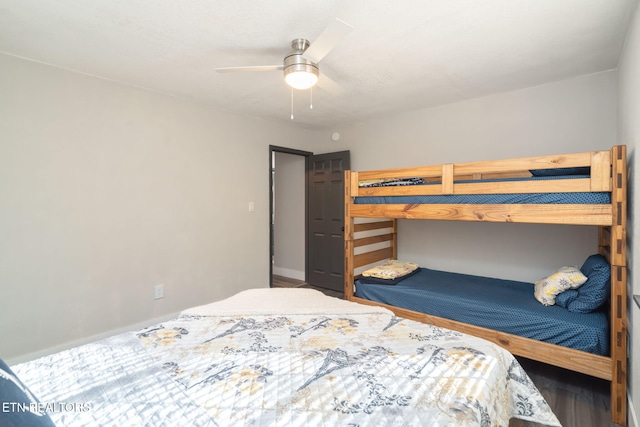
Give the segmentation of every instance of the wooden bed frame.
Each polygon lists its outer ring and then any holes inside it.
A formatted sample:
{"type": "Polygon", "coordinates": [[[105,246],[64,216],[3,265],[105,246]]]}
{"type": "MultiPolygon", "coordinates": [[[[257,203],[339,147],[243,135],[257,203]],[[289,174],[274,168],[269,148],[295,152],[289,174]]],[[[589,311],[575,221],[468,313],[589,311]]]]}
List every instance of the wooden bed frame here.
{"type": "Polygon", "coordinates": [[[428,323],[481,337],[500,345],[517,355],[607,380],[611,382],[611,401],[612,421],[626,426],[627,416],[627,278],[626,255],[626,203],[627,197],[626,146],[614,146],[611,150],[562,155],[536,157],[360,172],[345,171],[345,298],[359,303],[386,307],[402,317],[428,323]],[[611,263],[610,356],[602,356],[446,319],[355,297],[353,293],[356,270],[387,259],[397,259],[397,219],[417,219],[590,225],[598,227],[598,252],[611,263]],[[354,198],[360,196],[536,193],[571,192],[594,192],[611,192],[611,204],[415,204],[354,204],[354,198]],[[559,180],[459,183],[453,180],[530,176],[529,169],[591,167],[590,178],[576,178],[559,180]],[[419,177],[437,182],[432,185],[362,188],[358,186],[359,181],[386,178],[404,178],[419,177]],[[355,218],[375,218],[379,220],[367,222],[355,218]]]}

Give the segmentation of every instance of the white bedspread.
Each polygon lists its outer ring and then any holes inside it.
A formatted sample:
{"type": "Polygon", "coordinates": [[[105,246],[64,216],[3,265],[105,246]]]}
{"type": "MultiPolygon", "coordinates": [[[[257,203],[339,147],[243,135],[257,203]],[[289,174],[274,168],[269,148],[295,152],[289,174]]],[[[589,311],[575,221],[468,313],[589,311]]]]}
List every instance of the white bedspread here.
{"type": "Polygon", "coordinates": [[[391,311],[380,307],[358,304],[344,300],[327,296],[319,291],[311,289],[289,288],[272,288],[270,289],[253,289],[241,292],[226,299],[205,305],[194,307],[183,311],[181,315],[215,316],[228,315],[254,315],[277,314],[331,314],[384,313],[392,315],[391,311]]]}
{"type": "Polygon", "coordinates": [[[227,300],[187,310],[179,318],[155,326],[14,367],[15,371],[42,401],[90,402],[91,411],[51,414],[53,420],[61,425],[114,425],[325,426],[506,426],[513,417],[554,426],[560,425],[540,394],[513,356],[505,350],[487,341],[456,332],[398,318],[387,310],[329,298],[318,292],[305,289],[262,289],[243,292],[227,300]]]}

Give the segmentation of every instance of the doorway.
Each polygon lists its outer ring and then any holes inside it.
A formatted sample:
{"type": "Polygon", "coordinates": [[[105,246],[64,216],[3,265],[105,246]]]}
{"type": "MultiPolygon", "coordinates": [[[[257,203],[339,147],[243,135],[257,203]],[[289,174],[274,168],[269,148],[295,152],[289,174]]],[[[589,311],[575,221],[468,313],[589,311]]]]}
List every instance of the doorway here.
{"type": "Polygon", "coordinates": [[[344,170],[349,169],[350,153],[346,151],[316,155],[310,152],[275,146],[269,146],[269,163],[270,213],[269,217],[270,237],[270,286],[274,287],[274,278],[279,281],[283,278],[295,284],[334,290],[342,293],[343,286],[344,246],[343,236],[344,228],[344,170]]]}
{"type": "Polygon", "coordinates": [[[269,146],[270,174],[270,286],[274,287],[274,280],[279,281],[286,279],[286,286],[300,285],[306,283],[307,260],[306,255],[306,247],[307,223],[306,219],[308,202],[306,183],[306,172],[309,167],[309,159],[314,153],[277,146],[269,146]]]}

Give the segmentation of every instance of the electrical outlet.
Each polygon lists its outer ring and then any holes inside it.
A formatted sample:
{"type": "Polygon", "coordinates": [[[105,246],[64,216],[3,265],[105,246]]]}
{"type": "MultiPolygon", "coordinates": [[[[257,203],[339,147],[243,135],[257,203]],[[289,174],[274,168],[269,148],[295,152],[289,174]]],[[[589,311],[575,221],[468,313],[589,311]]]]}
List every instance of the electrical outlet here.
{"type": "Polygon", "coordinates": [[[254,212],[255,210],[255,203],[253,202],[249,202],[248,204],[248,208],[249,212],[254,212]]]}
{"type": "Polygon", "coordinates": [[[156,299],[160,299],[164,297],[164,286],[163,284],[159,284],[154,287],[154,298],[156,299]]]}

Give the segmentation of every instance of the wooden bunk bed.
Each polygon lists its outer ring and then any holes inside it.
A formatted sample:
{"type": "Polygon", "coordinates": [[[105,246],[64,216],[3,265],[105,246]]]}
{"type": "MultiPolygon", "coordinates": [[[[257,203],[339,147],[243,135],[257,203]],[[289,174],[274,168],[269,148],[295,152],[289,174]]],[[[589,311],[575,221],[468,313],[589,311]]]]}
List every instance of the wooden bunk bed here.
{"type": "Polygon", "coordinates": [[[363,304],[380,305],[394,311],[398,316],[436,325],[481,337],[500,345],[517,355],[610,381],[612,421],[626,426],[627,327],[626,206],[627,195],[626,146],[614,146],[610,150],[548,156],[359,172],[345,171],[345,299],[363,304]],[[375,302],[354,296],[354,281],[365,268],[388,259],[397,259],[397,219],[410,219],[589,225],[598,227],[598,253],[606,258],[611,267],[609,319],[610,339],[609,354],[604,356],[455,321],[441,317],[375,302]],[[495,204],[431,202],[394,202],[396,196],[531,194],[568,193],[604,193],[610,196],[605,203],[545,203],[523,204],[519,203],[495,204]],[[531,171],[548,170],[565,171],[588,168],[588,175],[567,176],[558,180],[530,180],[531,171]],[[359,183],[367,181],[414,178],[418,177],[430,185],[360,187],[359,183]],[[392,197],[383,202],[362,201],[364,197],[392,197]]]}

